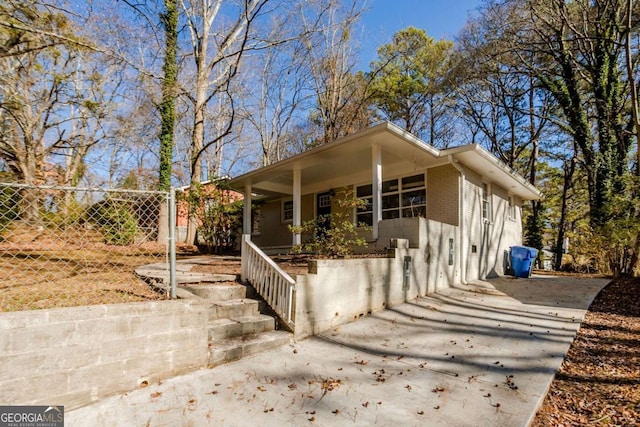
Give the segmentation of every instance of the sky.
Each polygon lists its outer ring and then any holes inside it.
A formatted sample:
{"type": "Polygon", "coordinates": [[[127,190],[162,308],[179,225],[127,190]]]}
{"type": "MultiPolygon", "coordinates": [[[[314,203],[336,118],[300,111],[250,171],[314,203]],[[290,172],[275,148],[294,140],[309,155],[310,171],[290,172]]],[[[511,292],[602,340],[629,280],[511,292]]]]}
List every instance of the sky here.
{"type": "Polygon", "coordinates": [[[361,69],[368,69],[369,64],[376,56],[376,48],[381,45],[390,41],[393,34],[399,30],[411,26],[424,29],[432,38],[453,40],[458,32],[464,25],[469,15],[482,4],[483,0],[368,0],[367,5],[368,10],[361,21],[364,26],[363,42],[361,46],[361,69]]]}

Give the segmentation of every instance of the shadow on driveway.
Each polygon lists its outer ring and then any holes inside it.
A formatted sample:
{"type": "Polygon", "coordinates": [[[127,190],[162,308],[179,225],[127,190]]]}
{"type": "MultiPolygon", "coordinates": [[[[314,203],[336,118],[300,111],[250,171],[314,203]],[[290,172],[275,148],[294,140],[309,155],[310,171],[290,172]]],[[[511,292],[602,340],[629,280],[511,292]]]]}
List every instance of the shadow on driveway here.
{"type": "Polygon", "coordinates": [[[214,425],[237,426],[273,425],[339,425],[524,426],[532,419],[567,351],[591,301],[608,280],[598,279],[554,278],[547,276],[519,280],[503,278],[450,289],[379,312],[297,343],[212,369],[198,371],[121,396],[117,396],[68,413],[66,425],[214,425]]]}

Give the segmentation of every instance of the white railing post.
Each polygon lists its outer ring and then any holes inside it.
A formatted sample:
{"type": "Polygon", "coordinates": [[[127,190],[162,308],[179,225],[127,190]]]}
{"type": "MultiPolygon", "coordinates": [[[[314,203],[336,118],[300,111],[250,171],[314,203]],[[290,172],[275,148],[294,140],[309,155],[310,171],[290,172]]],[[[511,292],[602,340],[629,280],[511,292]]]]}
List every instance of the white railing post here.
{"type": "Polygon", "coordinates": [[[241,272],[242,280],[250,282],[254,287],[258,293],[277,314],[292,328],[294,324],[292,312],[293,300],[295,297],[295,282],[293,278],[283,270],[270,258],[255,245],[251,242],[250,235],[243,235],[242,246],[242,263],[241,272]]]}
{"type": "Polygon", "coordinates": [[[250,254],[246,246],[247,240],[250,240],[250,234],[243,234],[241,244],[241,278],[242,282],[246,282],[248,279],[248,273],[247,269],[249,261],[250,254]]]}

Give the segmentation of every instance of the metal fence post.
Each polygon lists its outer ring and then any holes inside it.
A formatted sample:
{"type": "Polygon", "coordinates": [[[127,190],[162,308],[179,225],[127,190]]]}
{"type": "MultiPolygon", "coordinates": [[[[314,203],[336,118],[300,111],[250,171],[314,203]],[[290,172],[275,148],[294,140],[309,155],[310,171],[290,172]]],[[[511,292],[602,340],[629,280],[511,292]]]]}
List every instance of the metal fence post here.
{"type": "Polygon", "coordinates": [[[169,194],[169,242],[169,261],[170,293],[171,300],[176,298],[176,238],[175,234],[176,226],[176,197],[175,188],[171,186],[169,194]]]}

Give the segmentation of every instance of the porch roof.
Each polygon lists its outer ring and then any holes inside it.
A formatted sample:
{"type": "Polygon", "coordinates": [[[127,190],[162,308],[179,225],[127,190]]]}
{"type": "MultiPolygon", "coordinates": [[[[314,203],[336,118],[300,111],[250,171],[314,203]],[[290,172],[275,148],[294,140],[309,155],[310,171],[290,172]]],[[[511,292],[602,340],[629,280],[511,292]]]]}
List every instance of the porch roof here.
{"type": "Polygon", "coordinates": [[[385,122],[361,132],[341,138],[335,141],[310,150],[290,158],[250,172],[230,180],[230,186],[239,191],[244,191],[246,185],[251,185],[252,193],[268,197],[293,194],[293,170],[300,170],[302,195],[343,186],[348,183],[362,183],[371,182],[372,170],[372,147],[377,144],[381,150],[383,178],[409,174],[414,171],[449,163],[451,158],[478,172],[509,190],[513,194],[527,200],[541,198],[540,192],[488,152],[477,145],[469,145],[440,151],[390,122],[385,122]]]}

